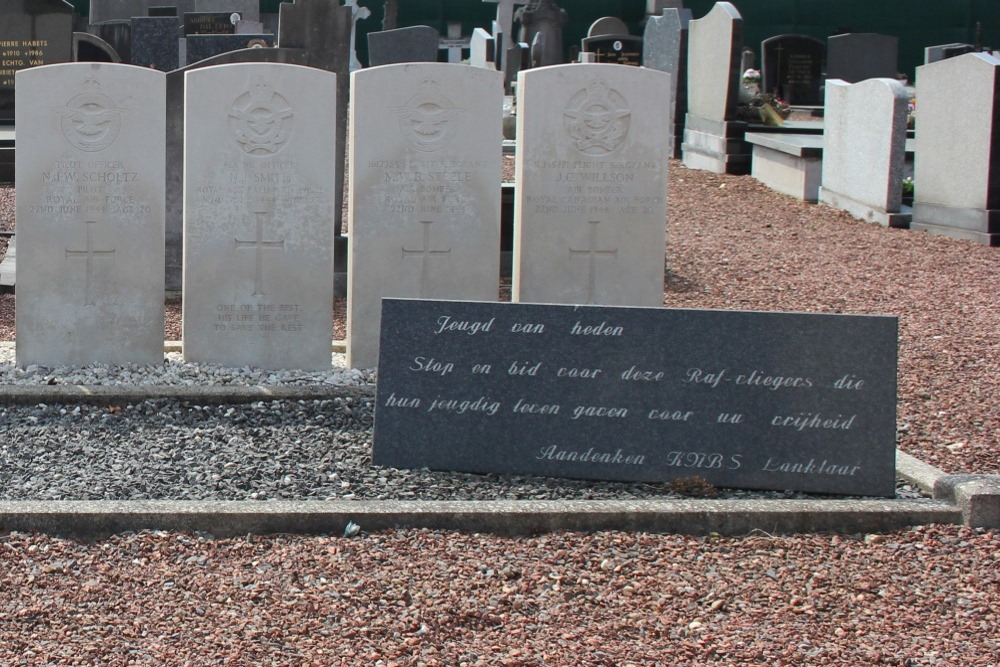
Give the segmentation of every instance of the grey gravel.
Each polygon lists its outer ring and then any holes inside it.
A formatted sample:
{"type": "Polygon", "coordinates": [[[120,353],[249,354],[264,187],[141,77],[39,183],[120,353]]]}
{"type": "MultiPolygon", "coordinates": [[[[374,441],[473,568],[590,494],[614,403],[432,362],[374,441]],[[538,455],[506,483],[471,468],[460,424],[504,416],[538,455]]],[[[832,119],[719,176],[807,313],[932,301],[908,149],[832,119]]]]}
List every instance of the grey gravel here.
{"type": "MultiPolygon", "coordinates": [[[[401,470],[371,465],[374,390],[328,400],[271,401],[237,405],[193,405],[178,401],[152,400],[123,406],[75,405],[0,406],[0,431],[5,436],[0,447],[0,500],[249,500],[356,499],[379,500],[608,499],[683,497],[672,484],[602,482],[505,475],[481,475],[423,470],[401,470]]],[[[807,498],[816,496],[787,492],[722,491],[709,487],[693,491],[713,497],[807,498]]],[[[900,482],[899,497],[920,497],[918,490],[900,482]]]]}

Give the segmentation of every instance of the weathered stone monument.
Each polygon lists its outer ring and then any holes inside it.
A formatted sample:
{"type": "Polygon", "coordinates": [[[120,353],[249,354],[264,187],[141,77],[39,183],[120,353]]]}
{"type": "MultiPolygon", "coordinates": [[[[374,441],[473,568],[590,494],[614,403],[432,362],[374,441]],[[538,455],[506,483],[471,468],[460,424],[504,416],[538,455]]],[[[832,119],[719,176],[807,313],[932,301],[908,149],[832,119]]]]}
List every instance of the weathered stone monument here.
{"type": "Polygon", "coordinates": [[[330,366],[333,283],[333,217],[334,184],[340,176],[334,157],[335,127],[329,115],[336,106],[336,75],[317,69],[284,64],[250,63],[201,68],[187,73],[185,115],[184,299],[183,304],[184,359],[188,361],[271,368],[325,369],[330,366]]]}
{"type": "Polygon", "coordinates": [[[746,123],[734,120],[740,84],[743,20],[736,8],[730,2],[717,2],[706,16],[689,22],[688,73],[688,105],[682,149],[684,163],[688,168],[708,170],[717,173],[744,174],[750,172],[750,148],[743,138],[746,130],[746,123]]]}
{"type": "Polygon", "coordinates": [[[673,136],[670,148],[670,157],[680,157],[683,137],[684,123],[687,110],[687,71],[688,25],[692,16],[691,11],[686,9],[666,8],[660,16],[651,16],[647,22],[643,38],[643,66],[669,73],[671,77],[671,107],[673,122],[672,130],[673,136]]]}
{"type": "Polygon", "coordinates": [[[18,365],[151,364],[163,362],[163,292],[164,134],[149,129],[164,127],[164,73],[129,65],[81,63],[30,68],[17,73],[18,147],[16,158],[18,255],[16,329],[18,365]]]}
{"type": "Polygon", "coordinates": [[[997,141],[998,98],[995,91],[1000,87],[1000,60],[984,53],[969,53],[918,67],[916,79],[919,106],[916,137],[915,184],[912,229],[965,239],[992,246],[1000,246],[1000,190],[997,186],[996,166],[1000,163],[1000,145],[997,141]]]}
{"type": "Polygon", "coordinates": [[[668,160],[670,137],[670,75],[656,70],[599,64],[572,64],[525,71],[519,75],[519,112],[517,118],[516,193],[512,293],[514,301],[553,303],[656,306],[662,305],[668,160]]]}
{"type": "Polygon", "coordinates": [[[527,4],[517,11],[515,17],[521,24],[518,41],[532,46],[531,66],[537,67],[564,63],[562,31],[564,26],[568,21],[568,13],[553,0],[530,0],[527,4]],[[538,49],[534,48],[537,43],[538,49]]]}
{"type": "Polygon", "coordinates": [[[910,219],[909,211],[901,211],[902,180],[904,168],[908,95],[904,86],[895,79],[879,78],[851,84],[836,79],[826,80],[822,185],[819,190],[819,201],[846,211],[857,217],[891,227],[907,227],[910,219]]]}
{"type": "Polygon", "coordinates": [[[348,365],[357,368],[375,367],[378,356],[378,335],[382,297],[445,298],[496,301],[499,283],[502,77],[499,72],[453,64],[435,63],[384,66],[353,73],[352,88],[350,187],[348,329],[348,365]]]}
{"type": "Polygon", "coordinates": [[[440,38],[437,30],[428,26],[411,26],[403,28],[367,33],[369,66],[373,66],[411,62],[437,62],[440,38]]]}

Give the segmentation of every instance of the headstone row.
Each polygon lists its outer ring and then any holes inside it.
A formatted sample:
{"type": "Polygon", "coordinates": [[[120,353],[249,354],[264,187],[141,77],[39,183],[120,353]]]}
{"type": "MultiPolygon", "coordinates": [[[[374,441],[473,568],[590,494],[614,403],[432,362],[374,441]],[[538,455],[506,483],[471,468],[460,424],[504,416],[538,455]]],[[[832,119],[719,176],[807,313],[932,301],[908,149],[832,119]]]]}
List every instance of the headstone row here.
{"type": "MultiPolygon", "coordinates": [[[[183,331],[185,360],[238,366],[316,369],[329,367],[333,293],[336,161],[336,75],[316,68],[274,63],[240,63],[194,69],[185,74],[183,193],[184,271],[183,331]]],[[[149,129],[165,126],[166,73],[121,64],[64,64],[32,68],[18,73],[18,106],[25,138],[17,154],[17,220],[22,269],[18,276],[18,364],[155,363],[162,359],[164,274],[165,134],[149,129]]],[[[502,74],[445,62],[374,67],[352,74],[349,264],[348,358],[354,368],[376,365],[381,298],[396,297],[497,300],[499,284],[502,74]]],[[[520,301],[655,306],[662,303],[669,127],[662,117],[670,96],[670,76],[659,71],[608,65],[562,65],[520,73],[522,149],[517,153],[517,236],[514,254],[514,299],[520,301]]]]}

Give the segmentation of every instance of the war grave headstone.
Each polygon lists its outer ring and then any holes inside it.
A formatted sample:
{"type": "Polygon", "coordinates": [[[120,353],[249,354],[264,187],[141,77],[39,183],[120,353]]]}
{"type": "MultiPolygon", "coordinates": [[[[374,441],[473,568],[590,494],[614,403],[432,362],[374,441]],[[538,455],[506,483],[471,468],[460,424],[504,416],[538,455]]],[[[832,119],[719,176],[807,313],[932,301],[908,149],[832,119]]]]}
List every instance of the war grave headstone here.
{"type": "Polygon", "coordinates": [[[673,121],[672,130],[673,136],[670,148],[670,157],[680,157],[683,137],[684,121],[687,109],[687,60],[688,24],[692,16],[690,10],[681,10],[667,7],[660,16],[651,16],[645,27],[643,41],[643,66],[669,73],[671,77],[671,106],[673,121]]]}
{"type": "Polygon", "coordinates": [[[390,65],[352,74],[351,155],[349,173],[349,287],[347,309],[347,364],[353,368],[370,368],[377,365],[381,298],[400,297],[496,300],[499,284],[502,78],[499,72],[446,63],[390,65]]]}
{"type": "Polygon", "coordinates": [[[18,265],[16,327],[18,365],[155,364],[163,362],[163,286],[164,134],[149,129],[164,127],[164,73],[129,65],[82,63],[53,65],[25,70],[17,73],[19,145],[16,158],[18,265]]]}
{"type": "Polygon", "coordinates": [[[531,0],[517,11],[514,18],[520,21],[521,27],[517,40],[532,46],[531,67],[539,67],[564,63],[562,31],[568,20],[568,13],[557,4],[556,0],[531,0]]]}
{"type": "Polygon", "coordinates": [[[849,83],[855,83],[870,78],[895,78],[898,73],[898,37],[875,33],[849,33],[827,37],[827,78],[844,80],[849,83]]]}
{"type": "Polygon", "coordinates": [[[668,155],[670,139],[670,75],[656,70],[601,64],[572,64],[522,71],[519,77],[518,148],[515,158],[516,193],[512,285],[512,300],[527,302],[655,306],[663,303],[663,275],[666,232],[668,155]]]}
{"type": "Polygon", "coordinates": [[[745,174],[750,172],[751,151],[744,139],[746,123],[734,120],[740,87],[743,38],[743,20],[735,6],[728,2],[717,2],[706,16],[689,22],[687,95],[688,112],[686,117],[682,155],[685,166],[720,173],[745,174]]]}
{"type": "Polygon", "coordinates": [[[761,74],[763,92],[774,94],[790,104],[794,105],[817,106],[823,103],[822,93],[825,52],[825,42],[810,36],[786,34],[768,38],[761,42],[762,63],[761,74]]]}
{"type": "Polygon", "coordinates": [[[436,62],[438,58],[440,36],[437,30],[428,26],[412,26],[398,29],[367,33],[369,66],[375,66],[411,62],[436,62]]]}
{"type": "Polygon", "coordinates": [[[0,5],[0,124],[13,124],[15,104],[15,76],[17,72],[30,67],[72,61],[73,5],[61,0],[4,0],[0,5]]]}
{"type": "Polygon", "coordinates": [[[825,121],[822,169],[822,184],[819,190],[819,201],[846,211],[857,217],[891,227],[907,227],[910,220],[910,212],[901,210],[902,183],[905,155],[907,107],[909,96],[906,89],[897,79],[877,78],[851,84],[835,79],[826,80],[825,121]]]}
{"type": "Polygon", "coordinates": [[[873,316],[517,304],[388,299],[384,300],[373,441],[373,464],[393,467],[661,483],[696,476],[716,486],[892,497],[895,491],[896,318],[873,316]]]}
{"type": "Polygon", "coordinates": [[[157,69],[165,72],[177,69],[179,65],[178,34],[180,19],[175,16],[164,16],[160,17],[136,17],[131,20],[131,48],[132,64],[157,69]]]}
{"type": "Polygon", "coordinates": [[[991,246],[1000,246],[1000,191],[997,171],[1000,164],[1000,139],[997,135],[998,100],[996,92],[1000,86],[1000,59],[984,53],[971,53],[916,67],[916,88],[920,100],[914,180],[915,184],[912,229],[968,240],[991,246]],[[960,101],[961,113],[956,113],[956,106],[960,101]]]}
{"type": "MultiPolygon", "coordinates": [[[[346,124],[349,74],[347,41],[351,30],[350,9],[325,0],[297,0],[280,4],[278,48],[245,49],[218,55],[169,73],[167,77],[167,154],[166,281],[167,290],[182,290],[183,198],[182,178],[184,126],[184,75],[189,69],[236,62],[268,62],[303,65],[337,73],[337,108],[331,119],[337,130],[336,162],[343,165],[346,153],[346,124]]],[[[346,294],[346,237],[342,236],[343,182],[334,184],[335,202],[333,208],[338,293],[346,294]]]]}
{"type": "Polygon", "coordinates": [[[334,160],[335,124],[330,121],[331,110],[336,108],[336,83],[334,74],[313,68],[272,63],[250,63],[201,68],[188,72],[185,93],[183,354],[186,361],[215,363],[237,367],[323,369],[331,367],[330,353],[333,293],[333,187],[339,173],[334,160]]]}

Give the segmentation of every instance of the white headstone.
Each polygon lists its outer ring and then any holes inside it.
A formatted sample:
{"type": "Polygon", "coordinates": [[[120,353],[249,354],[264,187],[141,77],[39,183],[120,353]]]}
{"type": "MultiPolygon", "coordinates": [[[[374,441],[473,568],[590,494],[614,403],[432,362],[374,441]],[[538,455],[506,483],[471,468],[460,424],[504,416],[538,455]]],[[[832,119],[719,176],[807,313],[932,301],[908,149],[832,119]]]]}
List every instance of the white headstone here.
{"type": "Polygon", "coordinates": [[[996,246],[1000,244],[1000,190],[997,186],[996,165],[1000,163],[1000,143],[997,139],[998,100],[995,92],[1000,86],[1000,59],[984,53],[971,53],[921,66],[916,69],[916,87],[918,99],[915,160],[913,221],[911,228],[996,246]]]}
{"type": "Polygon", "coordinates": [[[16,328],[18,365],[142,364],[163,363],[164,283],[163,269],[165,186],[165,74],[152,69],[116,64],[81,63],[45,66],[21,70],[16,74],[18,139],[16,158],[18,258],[16,328]]]}
{"type": "Polygon", "coordinates": [[[186,75],[183,339],[185,360],[241,367],[320,369],[330,368],[333,288],[333,218],[334,184],[339,175],[334,162],[336,75],[322,70],[292,65],[251,63],[223,65],[190,71],[186,75]]]}
{"type": "Polygon", "coordinates": [[[819,190],[819,201],[844,210],[857,217],[889,226],[902,227],[908,225],[910,214],[900,212],[905,152],[908,93],[898,80],[882,78],[851,84],[838,79],[826,80],[825,121],[822,169],[822,185],[819,190]]]}
{"type": "Polygon", "coordinates": [[[413,63],[372,68],[352,74],[351,156],[349,172],[349,224],[348,365],[358,368],[373,367],[377,364],[382,297],[401,297],[496,301],[498,294],[500,244],[501,140],[503,80],[500,72],[446,63],[413,63]]]}
{"type": "Polygon", "coordinates": [[[663,277],[666,230],[668,157],[671,132],[669,115],[670,75],[656,70],[608,64],[552,66],[520,72],[518,83],[519,103],[517,130],[515,229],[512,291],[514,301],[614,305],[657,306],[663,303],[663,277]]]}

